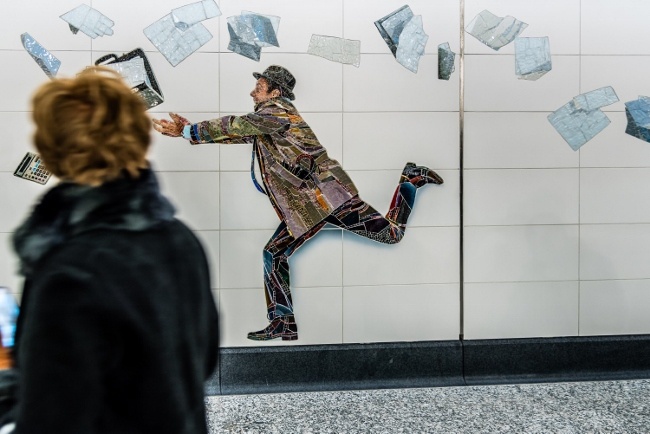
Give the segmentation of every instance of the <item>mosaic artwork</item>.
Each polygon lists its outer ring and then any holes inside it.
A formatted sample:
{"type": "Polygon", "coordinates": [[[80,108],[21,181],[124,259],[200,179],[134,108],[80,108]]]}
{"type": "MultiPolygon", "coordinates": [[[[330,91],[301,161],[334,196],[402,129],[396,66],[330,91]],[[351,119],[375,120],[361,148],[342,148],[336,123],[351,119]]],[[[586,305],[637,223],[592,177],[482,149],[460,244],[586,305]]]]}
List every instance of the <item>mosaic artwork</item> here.
{"type": "Polygon", "coordinates": [[[230,39],[228,50],[256,61],[260,60],[262,47],[279,46],[277,35],[279,29],[280,17],[275,16],[258,14],[246,11],[242,11],[240,15],[228,17],[227,22],[230,39]]]}
{"type": "Polygon", "coordinates": [[[514,40],[515,48],[515,71],[518,78],[528,80],[535,81],[544,75],[552,69],[552,65],[549,40],[549,37],[519,37],[514,40]]]}
{"type": "Polygon", "coordinates": [[[416,15],[407,23],[400,35],[399,43],[397,47],[396,60],[403,66],[412,72],[417,73],[420,59],[424,54],[428,39],[428,35],[423,31],[422,15],[416,15]]]}
{"type": "Polygon", "coordinates": [[[410,21],[413,16],[410,6],[406,5],[378,20],[374,23],[381,35],[395,57],[397,52],[397,47],[399,43],[399,37],[406,24],[410,21]]]}
{"type": "Polygon", "coordinates": [[[608,86],[576,96],[569,102],[548,116],[548,120],[569,145],[575,151],[609,125],[610,120],[599,108],[613,104],[619,100],[613,88],[608,86]]]}
{"type": "Polygon", "coordinates": [[[49,78],[53,78],[55,77],[62,62],[49,52],[35,40],[32,36],[27,33],[22,33],[21,38],[22,44],[25,49],[49,78]]]}
{"type": "MultiPolygon", "coordinates": [[[[283,340],[293,340],[298,338],[290,287],[289,257],[306,242],[313,237],[327,224],[335,226],[380,243],[391,244],[398,243],[404,236],[408,219],[413,208],[417,189],[427,184],[442,184],[443,180],[434,172],[423,166],[407,163],[401,175],[386,216],[384,216],[356,195],[349,197],[338,207],[332,207],[322,220],[314,219],[312,224],[299,236],[290,229],[291,222],[283,221],[265,247],[263,252],[264,264],[264,283],[268,317],[271,322],[269,326],[257,332],[249,333],[248,338],[254,340],[266,340],[281,336],[283,340]]],[[[356,187],[339,166],[334,175],[348,183],[349,188],[356,193],[356,187]]],[[[331,201],[335,196],[318,198],[320,186],[316,185],[317,203],[331,201]]],[[[284,194],[291,196],[297,192],[291,189],[284,194]]],[[[327,190],[321,190],[327,195],[327,190]]]]}
{"type": "Polygon", "coordinates": [[[625,103],[625,109],[627,120],[627,126],[625,132],[630,135],[650,143],[650,97],[640,96],[637,100],[630,101],[625,103]]]}
{"type": "Polygon", "coordinates": [[[454,63],[456,54],[451,49],[449,43],[445,42],[445,43],[438,45],[438,79],[445,80],[449,80],[451,75],[455,69],[454,63]]]}
{"type": "Polygon", "coordinates": [[[222,14],[214,0],[205,0],[174,9],[168,14],[144,29],[144,34],[169,62],[172,66],[176,66],[214,37],[201,22],[222,14]]]}
{"type": "Polygon", "coordinates": [[[99,36],[109,35],[113,35],[113,30],[114,22],[110,19],[102,14],[97,10],[83,4],[59,17],[68,23],[72,32],[75,34],[80,31],[94,39],[99,36]]]}
{"type": "Polygon", "coordinates": [[[46,184],[52,175],[46,168],[39,155],[28,151],[14,171],[14,176],[41,184],[46,184]]]}
{"type": "Polygon", "coordinates": [[[132,88],[149,81],[144,64],[143,59],[138,57],[122,62],[112,63],[104,65],[120,73],[126,82],[132,88]]]}
{"type": "Polygon", "coordinates": [[[529,25],[511,16],[499,17],[486,10],[484,10],[475,17],[468,25],[465,31],[492,49],[497,50],[510,43],[529,25]]]}
{"type": "Polygon", "coordinates": [[[240,33],[244,34],[249,30],[243,25],[240,29],[240,23],[235,21],[227,23],[228,30],[230,37],[230,41],[228,46],[228,50],[253,60],[255,61],[259,61],[261,57],[261,47],[252,43],[247,43],[240,37],[240,33]]]}
{"type": "Polygon", "coordinates": [[[181,30],[187,30],[192,26],[204,20],[220,16],[221,12],[218,6],[214,0],[206,0],[186,5],[172,10],[171,14],[175,26],[181,30]]]}
{"type": "Polygon", "coordinates": [[[360,41],[356,40],[352,40],[329,36],[313,34],[310,41],[307,53],[324,58],[331,61],[345,64],[349,64],[359,68],[360,62],[360,41]]]}
{"type": "Polygon", "coordinates": [[[176,114],[170,114],[172,121],[154,119],[154,128],[163,134],[175,137],[183,136],[193,144],[214,143],[252,143],[251,175],[257,188],[268,197],[281,221],[276,231],[263,249],[264,287],[269,325],[261,330],[249,333],[248,338],[252,340],[268,340],[278,338],[285,340],[297,340],[298,335],[291,292],[289,259],[301,246],[329,224],[381,243],[397,244],[404,236],[408,219],[413,208],[417,190],[428,184],[443,184],[443,179],[431,169],[411,163],[406,164],[395,188],[389,210],[385,217],[359,197],[357,188],[339,162],[329,157],[327,151],[293,104],[295,79],[289,71],[279,65],[271,65],[262,73],[252,74],[258,80],[252,94],[256,111],[242,116],[226,116],[193,124],[176,114]],[[254,162],[258,164],[263,188],[255,179],[254,162]],[[268,82],[280,87],[268,92],[268,82]]]}
{"type": "Polygon", "coordinates": [[[407,4],[397,10],[374,22],[374,23],[380,34],[399,63],[411,71],[417,73],[420,58],[423,56],[428,38],[423,29],[422,19],[421,15],[415,16],[407,4]]]}
{"type": "Polygon", "coordinates": [[[100,65],[108,67],[114,70],[120,74],[138,96],[142,98],[148,109],[156,106],[164,102],[164,97],[156,79],[150,64],[143,50],[139,48],[119,57],[114,54],[109,54],[102,57],[95,62],[96,65],[100,65]]]}
{"type": "Polygon", "coordinates": [[[619,101],[619,99],[614,90],[611,86],[606,86],[574,97],[572,101],[577,109],[589,112],[612,104],[619,101]]]}

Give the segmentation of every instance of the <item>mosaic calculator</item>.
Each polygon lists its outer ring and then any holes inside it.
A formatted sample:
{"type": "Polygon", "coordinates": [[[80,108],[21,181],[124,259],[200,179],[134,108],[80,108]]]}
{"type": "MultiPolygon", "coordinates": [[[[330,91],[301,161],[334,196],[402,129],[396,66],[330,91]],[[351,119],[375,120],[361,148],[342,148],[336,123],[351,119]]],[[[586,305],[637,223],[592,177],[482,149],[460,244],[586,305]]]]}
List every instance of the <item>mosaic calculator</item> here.
{"type": "Polygon", "coordinates": [[[25,156],[17,168],[14,173],[15,176],[42,184],[46,184],[51,176],[51,174],[46,168],[38,155],[30,152],[27,152],[25,156]]]}

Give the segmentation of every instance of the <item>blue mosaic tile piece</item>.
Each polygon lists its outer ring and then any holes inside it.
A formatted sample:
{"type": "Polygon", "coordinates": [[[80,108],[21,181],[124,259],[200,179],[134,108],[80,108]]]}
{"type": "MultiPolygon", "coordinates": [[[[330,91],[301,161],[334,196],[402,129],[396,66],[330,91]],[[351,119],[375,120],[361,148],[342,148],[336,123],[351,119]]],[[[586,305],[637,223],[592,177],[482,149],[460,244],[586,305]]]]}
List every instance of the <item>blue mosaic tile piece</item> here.
{"type": "Polygon", "coordinates": [[[399,43],[397,47],[396,58],[400,64],[412,72],[417,73],[420,59],[424,54],[427,41],[429,37],[423,30],[422,16],[418,15],[411,18],[404,27],[399,38],[399,43]]]}
{"type": "Polygon", "coordinates": [[[548,120],[574,151],[576,151],[610,124],[610,120],[599,108],[615,103],[619,100],[612,87],[607,86],[576,96],[569,102],[548,116],[548,120]]]}
{"type": "Polygon", "coordinates": [[[397,56],[397,48],[399,44],[400,36],[404,28],[413,17],[413,13],[408,5],[404,5],[404,6],[374,22],[375,25],[394,56],[397,56]]]}
{"type": "Polygon", "coordinates": [[[103,14],[87,5],[83,4],[59,17],[68,23],[73,33],[76,34],[79,30],[93,39],[99,36],[109,35],[113,35],[113,30],[114,22],[103,14]]]}
{"type": "Polygon", "coordinates": [[[55,77],[61,65],[61,61],[53,55],[42,46],[28,33],[22,33],[21,38],[22,44],[25,49],[49,78],[53,78],[55,77]]]}
{"type": "Polygon", "coordinates": [[[517,76],[521,79],[535,81],[553,69],[550,48],[549,37],[519,37],[514,40],[515,48],[515,71],[517,76]]]}
{"type": "Polygon", "coordinates": [[[510,43],[529,25],[511,16],[499,17],[486,10],[484,10],[475,17],[464,30],[495,51],[510,43]]]}
{"type": "Polygon", "coordinates": [[[627,126],[625,132],[628,134],[650,143],[650,97],[641,96],[636,100],[630,101],[625,103],[625,109],[627,120],[627,126]]]}
{"type": "Polygon", "coordinates": [[[310,54],[318,56],[334,62],[345,64],[349,64],[359,68],[360,62],[360,41],[356,40],[352,40],[329,36],[313,34],[307,51],[310,54]]]}
{"type": "Polygon", "coordinates": [[[450,48],[450,44],[446,42],[438,45],[438,79],[445,80],[449,80],[452,73],[455,69],[454,63],[456,54],[450,48]]]}

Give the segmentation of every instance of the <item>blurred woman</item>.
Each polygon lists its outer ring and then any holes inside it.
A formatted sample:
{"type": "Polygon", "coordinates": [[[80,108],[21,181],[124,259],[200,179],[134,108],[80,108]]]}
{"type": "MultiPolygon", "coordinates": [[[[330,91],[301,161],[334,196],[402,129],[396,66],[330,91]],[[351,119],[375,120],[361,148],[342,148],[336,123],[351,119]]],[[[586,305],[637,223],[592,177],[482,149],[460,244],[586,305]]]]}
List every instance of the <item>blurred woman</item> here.
{"type": "Polygon", "coordinates": [[[15,433],[174,433],[206,433],[203,383],[216,366],[218,346],[217,314],[212,296],[208,266],[203,248],[188,227],[174,218],[174,208],[160,193],[156,178],[145,157],[150,143],[151,122],[139,97],[111,70],[93,66],[73,78],[52,80],[38,89],[33,97],[34,144],[44,163],[61,182],[44,195],[23,224],[15,231],[13,240],[25,281],[15,343],[15,365],[19,375],[15,433]]]}

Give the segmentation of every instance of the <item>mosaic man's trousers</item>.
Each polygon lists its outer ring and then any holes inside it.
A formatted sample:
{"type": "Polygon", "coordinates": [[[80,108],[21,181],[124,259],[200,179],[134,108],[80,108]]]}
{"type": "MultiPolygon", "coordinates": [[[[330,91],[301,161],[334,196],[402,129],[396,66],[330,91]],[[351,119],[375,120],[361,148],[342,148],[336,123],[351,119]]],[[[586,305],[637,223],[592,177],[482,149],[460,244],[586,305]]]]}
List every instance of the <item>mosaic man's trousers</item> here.
{"type": "Polygon", "coordinates": [[[404,181],[399,184],[395,192],[388,212],[385,217],[357,196],[345,203],[333,212],[324,220],[296,239],[288,231],[286,225],[283,221],[265,247],[263,252],[264,268],[264,284],[269,320],[279,317],[293,314],[293,307],[290,287],[289,258],[301,245],[314,236],[328,223],[341,228],[381,243],[391,244],[398,243],[404,235],[407,221],[414,203],[417,187],[408,181],[404,181]]]}

